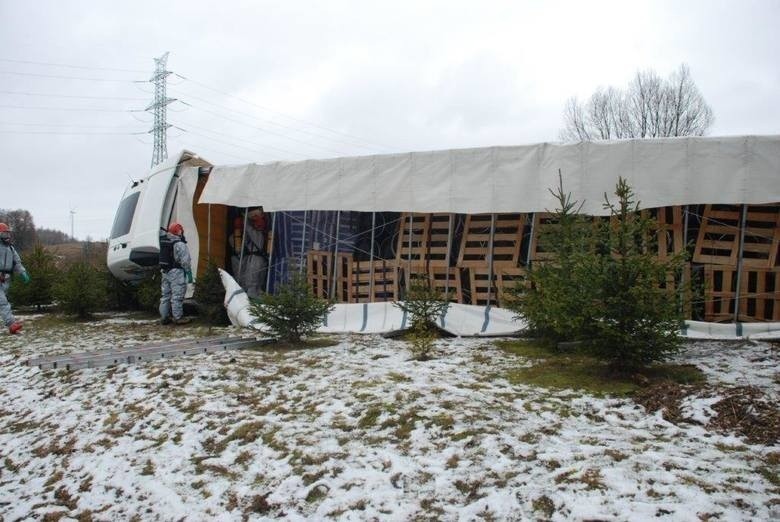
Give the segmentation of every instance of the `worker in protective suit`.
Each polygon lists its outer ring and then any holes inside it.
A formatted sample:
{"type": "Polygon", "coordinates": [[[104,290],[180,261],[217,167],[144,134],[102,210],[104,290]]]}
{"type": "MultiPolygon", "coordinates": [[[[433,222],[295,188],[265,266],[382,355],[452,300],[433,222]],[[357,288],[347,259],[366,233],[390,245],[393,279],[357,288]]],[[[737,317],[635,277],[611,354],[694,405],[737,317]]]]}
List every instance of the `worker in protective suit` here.
{"type": "Polygon", "coordinates": [[[162,324],[185,324],[189,322],[188,318],[183,317],[183,303],[186,293],[187,283],[193,283],[190,254],[184,238],[184,231],[181,224],[174,222],[169,225],[167,232],[160,235],[160,268],[162,273],[161,292],[161,297],[159,309],[162,324]]]}
{"type": "Polygon", "coordinates": [[[243,242],[243,255],[240,261],[239,283],[245,290],[249,298],[257,299],[265,288],[268,265],[266,250],[267,224],[264,210],[260,207],[247,213],[248,224],[243,242]]]}
{"type": "Polygon", "coordinates": [[[25,284],[29,283],[30,279],[19,255],[12,244],[12,232],[9,226],[5,223],[0,223],[0,315],[10,334],[16,334],[20,332],[22,328],[22,323],[16,320],[12,312],[11,306],[7,298],[7,294],[10,288],[11,277],[14,273],[20,276],[22,280],[25,284]]]}

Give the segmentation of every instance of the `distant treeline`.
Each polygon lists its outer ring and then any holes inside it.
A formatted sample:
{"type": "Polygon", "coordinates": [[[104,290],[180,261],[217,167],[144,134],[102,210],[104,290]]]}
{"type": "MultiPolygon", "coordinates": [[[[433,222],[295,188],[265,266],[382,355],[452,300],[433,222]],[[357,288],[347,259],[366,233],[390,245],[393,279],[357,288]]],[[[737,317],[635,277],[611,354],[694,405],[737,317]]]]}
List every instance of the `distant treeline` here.
{"type": "Polygon", "coordinates": [[[71,240],[70,236],[64,232],[58,230],[43,228],[36,228],[33,217],[29,211],[22,209],[11,210],[0,208],[0,222],[3,222],[10,226],[13,232],[14,242],[15,247],[20,251],[26,251],[32,249],[36,243],[40,243],[45,246],[55,245],[70,242],[71,240]]]}

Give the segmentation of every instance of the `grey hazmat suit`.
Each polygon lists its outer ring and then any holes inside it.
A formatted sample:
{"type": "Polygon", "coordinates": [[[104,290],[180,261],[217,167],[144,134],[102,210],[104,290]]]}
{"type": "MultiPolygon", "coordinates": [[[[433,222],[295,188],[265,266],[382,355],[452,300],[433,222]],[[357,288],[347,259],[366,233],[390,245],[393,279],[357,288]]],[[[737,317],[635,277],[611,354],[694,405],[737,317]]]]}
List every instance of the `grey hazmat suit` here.
{"type": "Polygon", "coordinates": [[[12,312],[11,306],[7,298],[7,294],[10,287],[11,274],[15,273],[18,275],[26,274],[26,270],[22,264],[20,257],[12,245],[0,241],[0,316],[7,327],[16,322],[15,318],[12,312]]]}
{"type": "Polygon", "coordinates": [[[266,234],[265,230],[258,229],[251,225],[246,228],[246,235],[243,242],[244,246],[243,258],[240,262],[241,265],[239,277],[239,283],[245,290],[249,298],[256,299],[260,296],[265,286],[267,273],[268,263],[265,253],[265,248],[266,234]]]}
{"type": "Polygon", "coordinates": [[[183,317],[183,302],[185,297],[187,285],[187,274],[191,272],[191,257],[186,244],[181,237],[167,232],[168,239],[173,243],[173,254],[174,266],[168,269],[162,269],[161,286],[161,297],[159,309],[160,316],[164,320],[171,316],[175,322],[183,317]]]}

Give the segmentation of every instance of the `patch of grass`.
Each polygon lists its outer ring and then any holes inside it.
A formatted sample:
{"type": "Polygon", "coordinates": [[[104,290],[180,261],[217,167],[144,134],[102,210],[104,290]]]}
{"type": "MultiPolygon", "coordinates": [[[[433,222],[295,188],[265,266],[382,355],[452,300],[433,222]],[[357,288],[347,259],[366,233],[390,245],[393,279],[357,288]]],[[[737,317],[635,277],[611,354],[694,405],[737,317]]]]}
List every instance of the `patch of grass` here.
{"type": "Polygon", "coordinates": [[[442,413],[435,416],[431,418],[431,425],[439,426],[443,430],[449,430],[453,428],[455,422],[453,417],[451,415],[442,413]]]}
{"type": "Polygon", "coordinates": [[[318,502],[325,498],[329,490],[327,486],[323,484],[318,484],[310,489],[305,498],[306,502],[311,503],[318,502]]]}
{"type": "Polygon", "coordinates": [[[773,469],[768,466],[762,466],[757,469],[758,474],[764,478],[775,487],[780,487],[780,474],[777,469],[773,469]]]}
{"type": "Polygon", "coordinates": [[[267,352],[272,351],[288,351],[314,349],[331,347],[339,344],[338,340],[334,338],[324,337],[313,337],[297,343],[293,343],[278,341],[264,344],[259,346],[246,348],[246,350],[267,352]]]}
{"type": "Polygon", "coordinates": [[[276,435],[280,431],[280,427],[275,427],[262,434],[262,441],[270,448],[283,454],[289,453],[289,449],[287,445],[282,441],[277,439],[276,435]]]}
{"type": "Polygon", "coordinates": [[[716,487],[702,480],[697,477],[690,475],[679,475],[678,478],[679,481],[685,484],[694,485],[698,487],[708,494],[712,494],[718,491],[716,487]]]}
{"type": "Polygon", "coordinates": [[[365,413],[359,420],[357,426],[362,429],[366,429],[371,427],[375,425],[379,417],[382,413],[382,409],[374,406],[369,408],[365,413]]]}
{"type": "Polygon", "coordinates": [[[238,454],[234,460],[234,464],[240,465],[246,469],[248,461],[249,463],[253,456],[252,452],[245,450],[238,454]]]}
{"type": "Polygon", "coordinates": [[[91,474],[88,474],[81,483],[79,487],[79,492],[85,493],[86,492],[91,491],[93,478],[91,474]]]}
{"type": "Polygon", "coordinates": [[[460,458],[458,454],[453,454],[452,456],[447,459],[445,466],[448,469],[453,469],[457,468],[460,460],[460,458]]]}
{"type": "Polygon", "coordinates": [[[473,437],[482,433],[475,430],[469,429],[454,433],[450,435],[450,439],[454,442],[460,441],[469,438],[473,437]]]}
{"type": "Polygon", "coordinates": [[[321,469],[311,473],[306,473],[301,476],[304,485],[308,486],[316,482],[321,478],[327,473],[327,469],[321,469]]]}
{"type": "Polygon", "coordinates": [[[670,381],[682,384],[700,383],[706,379],[702,371],[691,365],[659,364],[639,371],[633,375],[617,374],[611,371],[605,362],[584,353],[558,351],[544,345],[530,341],[521,340],[517,341],[496,341],[497,346],[506,352],[533,360],[534,366],[511,369],[505,376],[512,384],[523,384],[555,389],[569,389],[582,390],[597,396],[628,396],[653,382],[670,381]]]}
{"type": "Polygon", "coordinates": [[[411,382],[411,378],[407,376],[397,372],[391,372],[387,374],[387,378],[392,381],[397,383],[404,382],[411,382]]]}
{"type": "Polygon", "coordinates": [[[628,455],[617,450],[611,449],[607,449],[604,453],[608,456],[612,458],[615,462],[619,462],[628,458],[628,455]]]}
{"type": "Polygon", "coordinates": [[[543,495],[536,498],[532,501],[532,506],[534,511],[541,514],[546,518],[551,518],[555,511],[555,506],[554,501],[547,496],[543,495]]]}
{"type": "Polygon", "coordinates": [[[152,463],[151,459],[147,459],[147,460],[140,474],[142,475],[151,476],[149,475],[154,475],[155,471],[155,467],[153,461],[152,463]]]}
{"type": "Polygon", "coordinates": [[[551,357],[559,357],[563,354],[554,350],[549,346],[538,341],[523,339],[517,339],[515,340],[500,340],[495,342],[494,345],[505,352],[518,356],[530,359],[543,359],[551,357]]]}
{"type": "Polygon", "coordinates": [[[415,426],[416,422],[421,419],[414,408],[409,411],[402,413],[397,417],[388,419],[383,422],[381,426],[383,429],[388,428],[395,428],[394,435],[397,439],[402,440],[408,439],[415,426]]]}
{"type": "Polygon", "coordinates": [[[66,507],[70,510],[75,510],[78,504],[78,497],[74,497],[70,494],[65,486],[62,486],[55,491],[54,496],[58,504],[62,505],[66,507]]]}
{"type": "Polygon", "coordinates": [[[52,486],[57,483],[63,478],[64,474],[61,470],[56,470],[47,480],[44,485],[45,488],[52,486]]]}
{"type": "Polygon", "coordinates": [[[216,453],[222,453],[227,447],[230,442],[237,440],[244,444],[252,442],[258,438],[263,427],[264,423],[260,421],[252,421],[240,425],[215,446],[216,453]]]}

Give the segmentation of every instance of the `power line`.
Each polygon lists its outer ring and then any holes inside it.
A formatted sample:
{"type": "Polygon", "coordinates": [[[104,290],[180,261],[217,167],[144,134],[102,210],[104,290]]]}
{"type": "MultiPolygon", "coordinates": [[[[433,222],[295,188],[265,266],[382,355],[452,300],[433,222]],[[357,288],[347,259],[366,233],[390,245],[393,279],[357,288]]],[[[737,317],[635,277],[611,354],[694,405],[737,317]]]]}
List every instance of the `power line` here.
{"type": "Polygon", "coordinates": [[[274,126],[286,129],[331,141],[347,145],[354,146],[369,150],[374,151],[375,147],[366,146],[361,144],[332,137],[302,129],[286,125],[263,118],[259,118],[253,115],[212,102],[200,97],[185,92],[177,91],[180,97],[190,98],[198,100],[218,108],[244,116],[251,119],[261,121],[274,126]]]}
{"type": "MultiPolygon", "coordinates": [[[[198,136],[211,140],[212,140],[234,147],[243,149],[255,153],[266,154],[258,150],[252,149],[223,140],[202,134],[176,126],[175,127],[176,129],[198,136]]],[[[260,146],[267,147],[262,145],[260,146]]]]}
{"type": "Polygon", "coordinates": [[[35,73],[26,73],[14,71],[0,71],[0,74],[4,74],[24,76],[48,78],[77,80],[107,82],[130,83],[144,83],[147,81],[135,80],[110,79],[104,78],[100,78],[80,77],[72,76],[54,75],[35,73]]]}
{"type": "Polygon", "coordinates": [[[116,68],[103,67],[76,65],[46,62],[0,58],[0,62],[4,62],[24,64],[41,65],[76,69],[95,70],[100,70],[120,72],[139,73],[148,73],[148,70],[140,70],[116,68]]]}
{"type": "Polygon", "coordinates": [[[393,147],[389,147],[381,144],[375,143],[353,135],[339,131],[314,123],[310,122],[291,116],[285,114],[241,98],[229,93],[196,81],[177,73],[173,73],[178,77],[201,87],[235,99],[243,103],[248,104],[289,119],[296,122],[314,127],[336,134],[360,141],[376,147],[390,151],[394,150],[393,147]]]}
{"type": "Polygon", "coordinates": [[[24,131],[4,130],[0,130],[0,133],[4,134],[25,135],[124,135],[128,136],[135,135],[144,135],[148,132],[138,132],[134,133],[122,132],[72,132],[50,131],[24,131]]]}
{"type": "Polygon", "coordinates": [[[24,126],[43,127],[59,127],[63,128],[67,127],[72,128],[81,128],[104,129],[112,129],[117,130],[123,128],[120,126],[112,126],[90,125],[65,124],[45,123],[38,123],[16,122],[1,122],[0,120],[0,125],[24,126]]]}
{"type": "Polygon", "coordinates": [[[28,96],[51,97],[63,98],[86,99],[114,100],[137,101],[145,101],[147,98],[125,97],[114,97],[94,96],[72,95],[37,93],[14,91],[0,90],[0,93],[16,95],[28,96]]]}
{"type": "Polygon", "coordinates": [[[88,108],[76,108],[62,107],[40,106],[9,105],[8,105],[0,105],[0,108],[20,109],[29,110],[48,110],[65,111],[88,112],[132,112],[132,109],[110,109],[88,108]]]}
{"type": "Polygon", "coordinates": [[[198,150],[202,150],[211,151],[220,154],[232,157],[240,160],[244,162],[250,163],[254,161],[254,160],[223,151],[209,146],[204,146],[198,145],[198,150]]]}
{"type": "Polygon", "coordinates": [[[227,121],[230,121],[269,134],[284,138],[304,145],[322,150],[329,153],[333,153],[341,156],[344,152],[312,144],[308,142],[274,131],[255,126],[255,125],[231,118],[223,115],[223,114],[179,100],[183,104],[219,117],[227,121]]]}
{"type": "MultiPolygon", "coordinates": [[[[187,123],[182,123],[182,125],[200,130],[205,132],[209,132],[241,141],[254,145],[266,148],[274,149],[280,152],[291,154],[305,158],[306,156],[298,152],[277,147],[270,145],[258,143],[221,132],[187,123]]],[[[186,129],[182,129],[181,127],[175,127],[186,132],[186,129]]]]}

